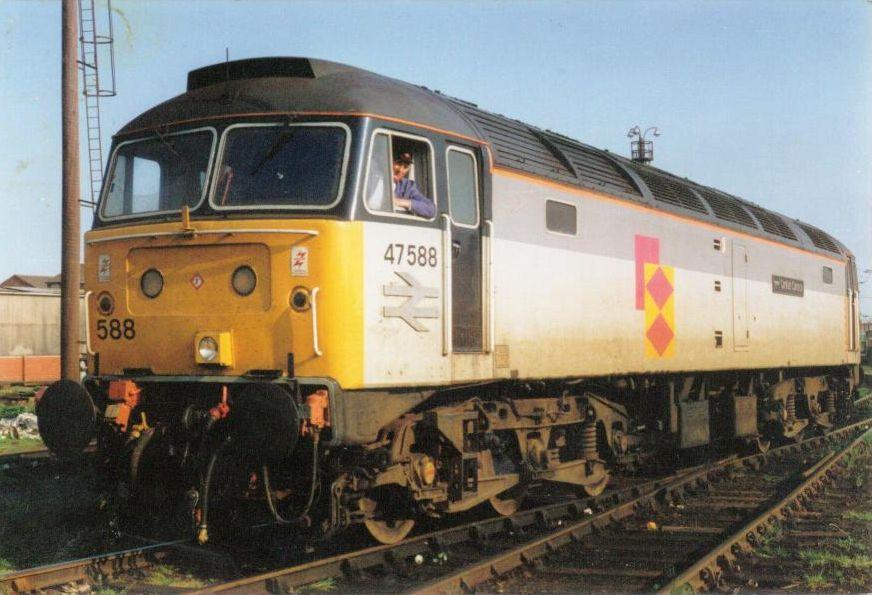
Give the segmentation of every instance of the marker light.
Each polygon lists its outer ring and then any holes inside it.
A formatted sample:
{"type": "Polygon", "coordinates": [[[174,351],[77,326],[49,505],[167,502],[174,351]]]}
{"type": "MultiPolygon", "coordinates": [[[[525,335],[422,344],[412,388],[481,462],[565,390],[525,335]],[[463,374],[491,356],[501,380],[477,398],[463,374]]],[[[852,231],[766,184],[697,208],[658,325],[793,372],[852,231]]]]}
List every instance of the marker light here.
{"type": "Polygon", "coordinates": [[[156,269],[149,269],[142,275],[140,284],[143,294],[150,299],[156,298],[162,291],[164,284],[164,280],[162,274],[156,269]]]}
{"type": "Polygon", "coordinates": [[[98,296],[96,301],[99,312],[105,316],[111,315],[114,310],[114,300],[111,295],[107,292],[103,292],[98,296]]]}
{"type": "Polygon", "coordinates": [[[297,287],[293,289],[290,300],[290,304],[293,309],[297,311],[303,311],[308,310],[311,305],[310,296],[310,292],[304,287],[297,287]]]}
{"type": "Polygon", "coordinates": [[[254,290],[257,283],[257,278],[253,269],[246,264],[237,268],[233,273],[231,281],[234,291],[241,296],[249,296],[254,290]]]}

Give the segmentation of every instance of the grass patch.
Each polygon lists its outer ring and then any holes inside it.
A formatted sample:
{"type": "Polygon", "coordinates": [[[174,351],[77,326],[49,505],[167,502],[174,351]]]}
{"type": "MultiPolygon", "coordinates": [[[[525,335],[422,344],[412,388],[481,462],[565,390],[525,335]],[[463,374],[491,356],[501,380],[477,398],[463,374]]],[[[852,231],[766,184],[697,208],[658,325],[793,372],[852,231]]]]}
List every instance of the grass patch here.
{"type": "Polygon", "coordinates": [[[0,576],[8,574],[16,570],[15,566],[9,561],[0,557],[0,576]]]}
{"type": "Polygon", "coordinates": [[[853,520],[868,523],[872,523],[872,512],[868,511],[855,511],[847,511],[842,514],[842,518],[848,520],[853,520]]]}
{"type": "Polygon", "coordinates": [[[144,582],[151,585],[158,586],[195,589],[207,586],[205,582],[179,570],[171,566],[165,565],[156,565],[150,571],[144,582]]]}
{"type": "Polygon", "coordinates": [[[767,543],[754,550],[754,554],[761,558],[768,559],[772,558],[779,559],[784,559],[789,557],[790,553],[786,548],[781,545],[773,543],[767,543]]]}
{"type": "Polygon", "coordinates": [[[0,398],[5,397],[15,397],[28,398],[34,395],[38,388],[34,386],[14,385],[10,385],[6,386],[0,386],[0,398]]]}
{"type": "Polygon", "coordinates": [[[320,591],[318,592],[332,591],[336,590],[337,586],[335,578],[329,577],[304,586],[302,590],[305,591],[320,591]]]}
{"type": "Polygon", "coordinates": [[[810,591],[824,590],[832,587],[832,584],[828,581],[826,576],[822,573],[816,573],[814,574],[808,574],[804,576],[804,587],[810,591]]]}
{"type": "Polygon", "coordinates": [[[17,405],[0,405],[0,419],[14,419],[19,415],[23,413],[28,412],[27,406],[15,404],[17,405]]]}
{"type": "Polygon", "coordinates": [[[8,455],[38,450],[42,449],[44,445],[41,439],[37,438],[21,438],[17,439],[9,438],[0,438],[0,455],[8,455]]]}
{"type": "Polygon", "coordinates": [[[836,570],[840,569],[853,570],[865,570],[872,569],[872,558],[865,554],[855,554],[841,553],[823,550],[804,550],[799,553],[799,558],[813,567],[827,567],[836,570]]]}

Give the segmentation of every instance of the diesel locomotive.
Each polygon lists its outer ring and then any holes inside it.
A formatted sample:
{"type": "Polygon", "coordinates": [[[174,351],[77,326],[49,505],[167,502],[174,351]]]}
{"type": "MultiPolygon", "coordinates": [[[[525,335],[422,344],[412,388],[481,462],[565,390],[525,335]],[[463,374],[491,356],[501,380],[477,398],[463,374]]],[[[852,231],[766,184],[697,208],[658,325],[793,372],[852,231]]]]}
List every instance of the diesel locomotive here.
{"type": "Polygon", "coordinates": [[[99,206],[85,241],[89,370],[82,384],[62,380],[48,388],[37,408],[44,442],[59,456],[75,456],[93,441],[118,499],[141,502],[148,511],[179,505],[204,542],[211,526],[252,505],[278,522],[324,534],[361,525],[379,542],[397,542],[423,517],[443,517],[484,505],[509,516],[531,490],[546,484],[592,495],[602,491],[615,471],[645,465],[653,456],[718,444],[759,448],[831,427],[848,417],[859,376],[858,282],[853,255],[839,241],[817,228],[732,195],[424,88],[337,63],[305,58],[259,58],[217,64],[189,72],[186,92],[140,114],[115,135],[99,206]],[[409,176],[435,205],[434,217],[422,217],[397,206],[390,193],[391,165],[398,153],[410,160],[409,176]]]}

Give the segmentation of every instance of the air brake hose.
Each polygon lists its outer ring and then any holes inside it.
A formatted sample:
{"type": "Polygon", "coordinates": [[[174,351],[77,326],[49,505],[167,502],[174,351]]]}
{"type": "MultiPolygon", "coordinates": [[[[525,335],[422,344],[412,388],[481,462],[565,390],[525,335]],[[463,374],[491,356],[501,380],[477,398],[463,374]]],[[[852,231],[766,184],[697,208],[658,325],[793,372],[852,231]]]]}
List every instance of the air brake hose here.
{"type": "Polygon", "coordinates": [[[205,544],[208,540],[208,517],[209,497],[212,475],[215,464],[220,453],[227,444],[226,440],[212,454],[207,465],[203,485],[201,516],[201,521],[199,525],[197,538],[200,545],[205,544]]]}
{"type": "Polygon", "coordinates": [[[267,465],[263,465],[262,472],[265,494],[268,506],[277,523],[284,525],[291,524],[299,524],[307,515],[313,503],[316,488],[318,481],[318,455],[319,433],[317,430],[313,432],[313,445],[312,478],[307,503],[295,519],[286,519],[279,513],[273,501],[268,469],[267,465]]]}

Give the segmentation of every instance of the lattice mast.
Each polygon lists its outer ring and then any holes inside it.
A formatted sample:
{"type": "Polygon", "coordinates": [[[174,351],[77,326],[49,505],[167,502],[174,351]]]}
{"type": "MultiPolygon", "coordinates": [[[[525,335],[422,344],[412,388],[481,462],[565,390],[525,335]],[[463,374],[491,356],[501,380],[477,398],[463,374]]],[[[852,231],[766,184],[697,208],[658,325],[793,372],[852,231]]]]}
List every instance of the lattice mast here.
{"type": "Polygon", "coordinates": [[[111,0],[106,0],[106,15],[105,22],[98,23],[95,7],[95,0],[79,0],[80,58],[78,62],[82,75],[87,132],[90,197],[80,201],[83,206],[95,208],[103,180],[103,164],[100,113],[100,98],[116,96],[116,87],[111,0]],[[105,64],[108,60],[109,70],[105,73],[105,64]],[[101,74],[101,62],[104,70],[101,74]],[[105,84],[108,79],[112,84],[105,84]]]}

